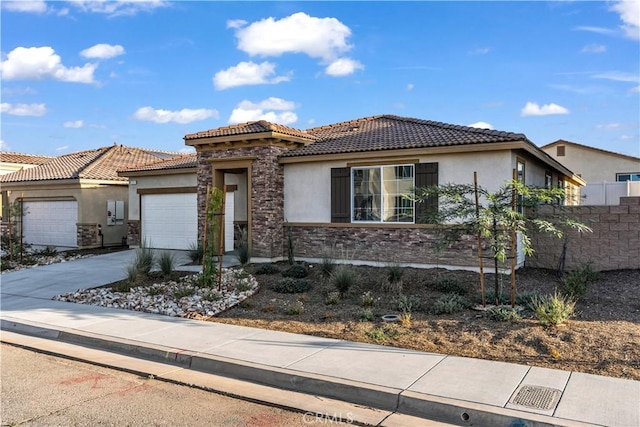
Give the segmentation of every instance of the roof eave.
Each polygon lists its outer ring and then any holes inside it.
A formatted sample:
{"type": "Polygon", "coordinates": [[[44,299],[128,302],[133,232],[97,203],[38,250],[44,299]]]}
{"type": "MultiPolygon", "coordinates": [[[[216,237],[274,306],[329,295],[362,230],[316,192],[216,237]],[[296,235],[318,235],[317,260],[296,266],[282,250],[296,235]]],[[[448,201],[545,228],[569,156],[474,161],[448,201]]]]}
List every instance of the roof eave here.
{"type": "Polygon", "coordinates": [[[124,177],[137,177],[146,176],[165,175],[184,174],[197,173],[197,167],[184,167],[182,168],[170,168],[164,169],[142,170],[122,171],[118,171],[118,175],[124,177]]]}

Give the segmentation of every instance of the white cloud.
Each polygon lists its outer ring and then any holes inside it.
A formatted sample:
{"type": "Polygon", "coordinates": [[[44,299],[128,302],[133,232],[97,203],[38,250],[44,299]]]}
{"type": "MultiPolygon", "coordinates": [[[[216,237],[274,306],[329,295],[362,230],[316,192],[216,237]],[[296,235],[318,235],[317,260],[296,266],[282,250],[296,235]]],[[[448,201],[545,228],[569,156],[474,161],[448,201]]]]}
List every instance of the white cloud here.
{"type": "Polygon", "coordinates": [[[143,121],[150,121],[161,124],[173,122],[181,124],[185,124],[210,118],[218,118],[219,114],[217,110],[213,109],[183,109],[179,111],[172,111],[159,109],[155,109],[149,106],[146,106],[138,109],[134,114],[134,118],[143,121]]]}
{"type": "Polygon", "coordinates": [[[112,45],[101,43],[102,44],[97,44],[89,48],[85,49],[80,52],[80,55],[86,58],[91,58],[106,59],[118,56],[124,54],[125,50],[123,46],[119,45],[112,45]]]}
{"type": "Polygon", "coordinates": [[[75,121],[68,121],[63,124],[64,127],[67,128],[73,128],[77,129],[78,128],[82,128],[84,124],[82,120],[77,120],[75,121]]]}
{"type": "Polygon", "coordinates": [[[63,146],[62,146],[55,148],[55,151],[59,153],[62,152],[67,151],[69,148],[69,146],[67,145],[63,146]]]}
{"type": "Polygon", "coordinates": [[[13,12],[38,13],[46,13],[48,9],[46,4],[44,0],[22,0],[20,1],[1,1],[2,9],[13,12]]]}
{"type": "Polygon", "coordinates": [[[408,83],[410,84],[407,84],[406,88],[408,91],[412,91],[414,89],[415,85],[412,83],[408,83]]]}
{"type": "Polygon", "coordinates": [[[190,146],[182,148],[181,149],[177,151],[182,154],[192,154],[196,152],[195,148],[190,146]]]}
{"type": "Polygon", "coordinates": [[[604,79],[622,82],[640,82],[640,75],[632,73],[621,72],[617,71],[609,71],[611,72],[606,72],[598,74],[591,76],[594,78],[604,79]]]}
{"type": "Polygon", "coordinates": [[[275,97],[271,97],[257,103],[246,100],[241,101],[232,112],[228,121],[230,124],[261,120],[265,120],[270,122],[288,125],[296,122],[298,118],[296,114],[292,111],[296,108],[296,103],[275,97]]]}
{"type": "Polygon", "coordinates": [[[488,129],[493,130],[494,128],[492,125],[486,122],[480,121],[473,123],[468,125],[468,127],[478,128],[483,129],[488,129]]]}
{"type": "Polygon", "coordinates": [[[624,31],[627,37],[635,39],[640,39],[640,1],[636,0],[623,0],[621,1],[616,1],[611,7],[611,9],[619,14],[623,24],[621,27],[624,31]]]}
{"type": "Polygon", "coordinates": [[[597,44],[588,44],[590,45],[586,45],[582,48],[581,53],[603,53],[607,50],[606,46],[597,44]]]}
{"type": "Polygon", "coordinates": [[[574,28],[575,30],[591,32],[604,35],[612,35],[616,33],[616,31],[612,30],[612,29],[600,27],[586,26],[579,26],[574,28]]]}
{"type": "Polygon", "coordinates": [[[275,64],[266,61],[259,64],[252,62],[241,62],[237,65],[218,72],[214,75],[213,80],[214,87],[218,90],[222,90],[234,87],[247,85],[270,84],[276,84],[290,79],[290,76],[285,75],[275,76],[275,64]]]}
{"type": "Polygon", "coordinates": [[[477,48],[473,50],[469,51],[469,54],[474,55],[484,55],[488,54],[491,50],[490,48],[486,47],[482,48],[477,48]]]}
{"type": "Polygon", "coordinates": [[[596,125],[596,129],[603,130],[613,130],[621,128],[622,125],[619,123],[609,123],[607,124],[600,124],[596,125]]]}
{"type": "Polygon", "coordinates": [[[640,85],[638,86],[637,86],[631,89],[630,92],[635,93],[640,92],[640,85]]]}
{"type": "Polygon", "coordinates": [[[18,116],[36,116],[36,117],[45,115],[47,111],[45,104],[18,104],[0,103],[0,112],[18,116]]]}
{"type": "Polygon", "coordinates": [[[9,53],[5,61],[0,62],[0,70],[2,73],[2,78],[8,80],[39,80],[45,78],[52,78],[56,80],[68,82],[93,83],[94,72],[97,67],[97,64],[88,63],[81,67],[67,67],[62,64],[61,57],[55,53],[54,49],[45,45],[44,47],[33,47],[29,48],[21,47],[16,48],[9,53]]]}
{"type": "Polygon", "coordinates": [[[525,117],[528,116],[540,116],[549,115],[568,114],[569,110],[566,108],[554,103],[547,104],[540,106],[536,103],[531,102],[527,102],[525,106],[521,111],[521,116],[525,117]]]}
{"type": "Polygon", "coordinates": [[[73,0],[68,3],[72,5],[84,12],[105,14],[110,17],[123,16],[131,16],[141,12],[149,12],[159,8],[170,6],[170,2],[163,0],[73,0]]]}
{"type": "Polygon", "coordinates": [[[331,76],[338,77],[353,74],[356,70],[360,69],[364,69],[364,66],[358,61],[348,58],[339,58],[331,63],[325,70],[326,74],[331,76]]]}
{"type": "Polygon", "coordinates": [[[10,151],[10,147],[4,140],[0,140],[0,151],[10,151]]]}
{"type": "Polygon", "coordinates": [[[247,21],[238,19],[236,20],[228,20],[227,23],[227,28],[238,29],[245,26],[247,23],[247,21]]]}

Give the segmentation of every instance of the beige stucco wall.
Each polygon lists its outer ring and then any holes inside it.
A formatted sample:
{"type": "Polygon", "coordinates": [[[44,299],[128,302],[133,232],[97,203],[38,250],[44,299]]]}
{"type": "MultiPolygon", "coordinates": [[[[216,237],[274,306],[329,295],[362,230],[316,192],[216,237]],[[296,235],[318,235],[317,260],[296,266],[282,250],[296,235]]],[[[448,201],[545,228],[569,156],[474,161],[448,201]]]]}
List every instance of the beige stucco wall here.
{"type": "Polygon", "coordinates": [[[188,173],[184,174],[177,174],[163,175],[130,177],[128,196],[127,195],[129,209],[128,212],[128,220],[140,220],[140,197],[137,190],[148,189],[163,189],[167,188],[196,187],[197,183],[196,173],[188,173]],[[136,182],[133,185],[132,181],[136,182]]]}
{"type": "Polygon", "coordinates": [[[247,177],[246,173],[241,174],[229,173],[225,173],[224,176],[225,185],[236,185],[237,189],[234,193],[234,222],[246,222],[248,217],[247,214],[247,177]]]}
{"type": "Polygon", "coordinates": [[[565,144],[565,156],[557,157],[557,146],[542,148],[546,153],[564,165],[573,172],[581,176],[587,183],[608,182],[616,182],[616,173],[621,173],[640,172],[640,161],[630,159],[611,154],[577,146],[570,144],[565,144]]]}

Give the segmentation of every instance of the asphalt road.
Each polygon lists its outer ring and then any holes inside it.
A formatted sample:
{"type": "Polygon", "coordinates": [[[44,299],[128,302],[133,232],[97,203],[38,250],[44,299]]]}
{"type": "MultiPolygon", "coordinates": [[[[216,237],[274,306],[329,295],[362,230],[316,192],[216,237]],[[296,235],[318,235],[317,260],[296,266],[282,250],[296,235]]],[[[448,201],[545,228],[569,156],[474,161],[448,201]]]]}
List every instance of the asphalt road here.
{"type": "Polygon", "coordinates": [[[2,426],[24,425],[35,426],[190,426],[230,427],[243,426],[259,427],[348,425],[328,419],[318,418],[311,414],[298,413],[245,401],[182,385],[178,385],[119,371],[34,352],[2,343],[0,347],[1,395],[1,405],[0,419],[2,426]]]}

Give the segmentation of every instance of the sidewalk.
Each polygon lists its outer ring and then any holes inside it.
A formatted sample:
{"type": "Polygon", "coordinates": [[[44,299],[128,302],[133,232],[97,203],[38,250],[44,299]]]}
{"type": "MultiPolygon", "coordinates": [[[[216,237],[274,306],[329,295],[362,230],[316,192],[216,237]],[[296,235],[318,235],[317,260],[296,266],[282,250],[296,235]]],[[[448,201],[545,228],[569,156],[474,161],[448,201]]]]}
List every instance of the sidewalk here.
{"type": "Polygon", "coordinates": [[[49,298],[58,294],[101,285],[125,278],[124,268],[134,251],[125,251],[64,263],[7,273],[1,275],[1,330],[100,349],[173,365],[197,373],[214,374],[268,386],[329,398],[378,409],[382,414],[401,413],[422,418],[427,426],[429,419],[458,425],[581,425],[640,426],[640,382],[586,374],[420,352],[403,349],[163,316],[138,312],[54,301],[49,298]]]}

